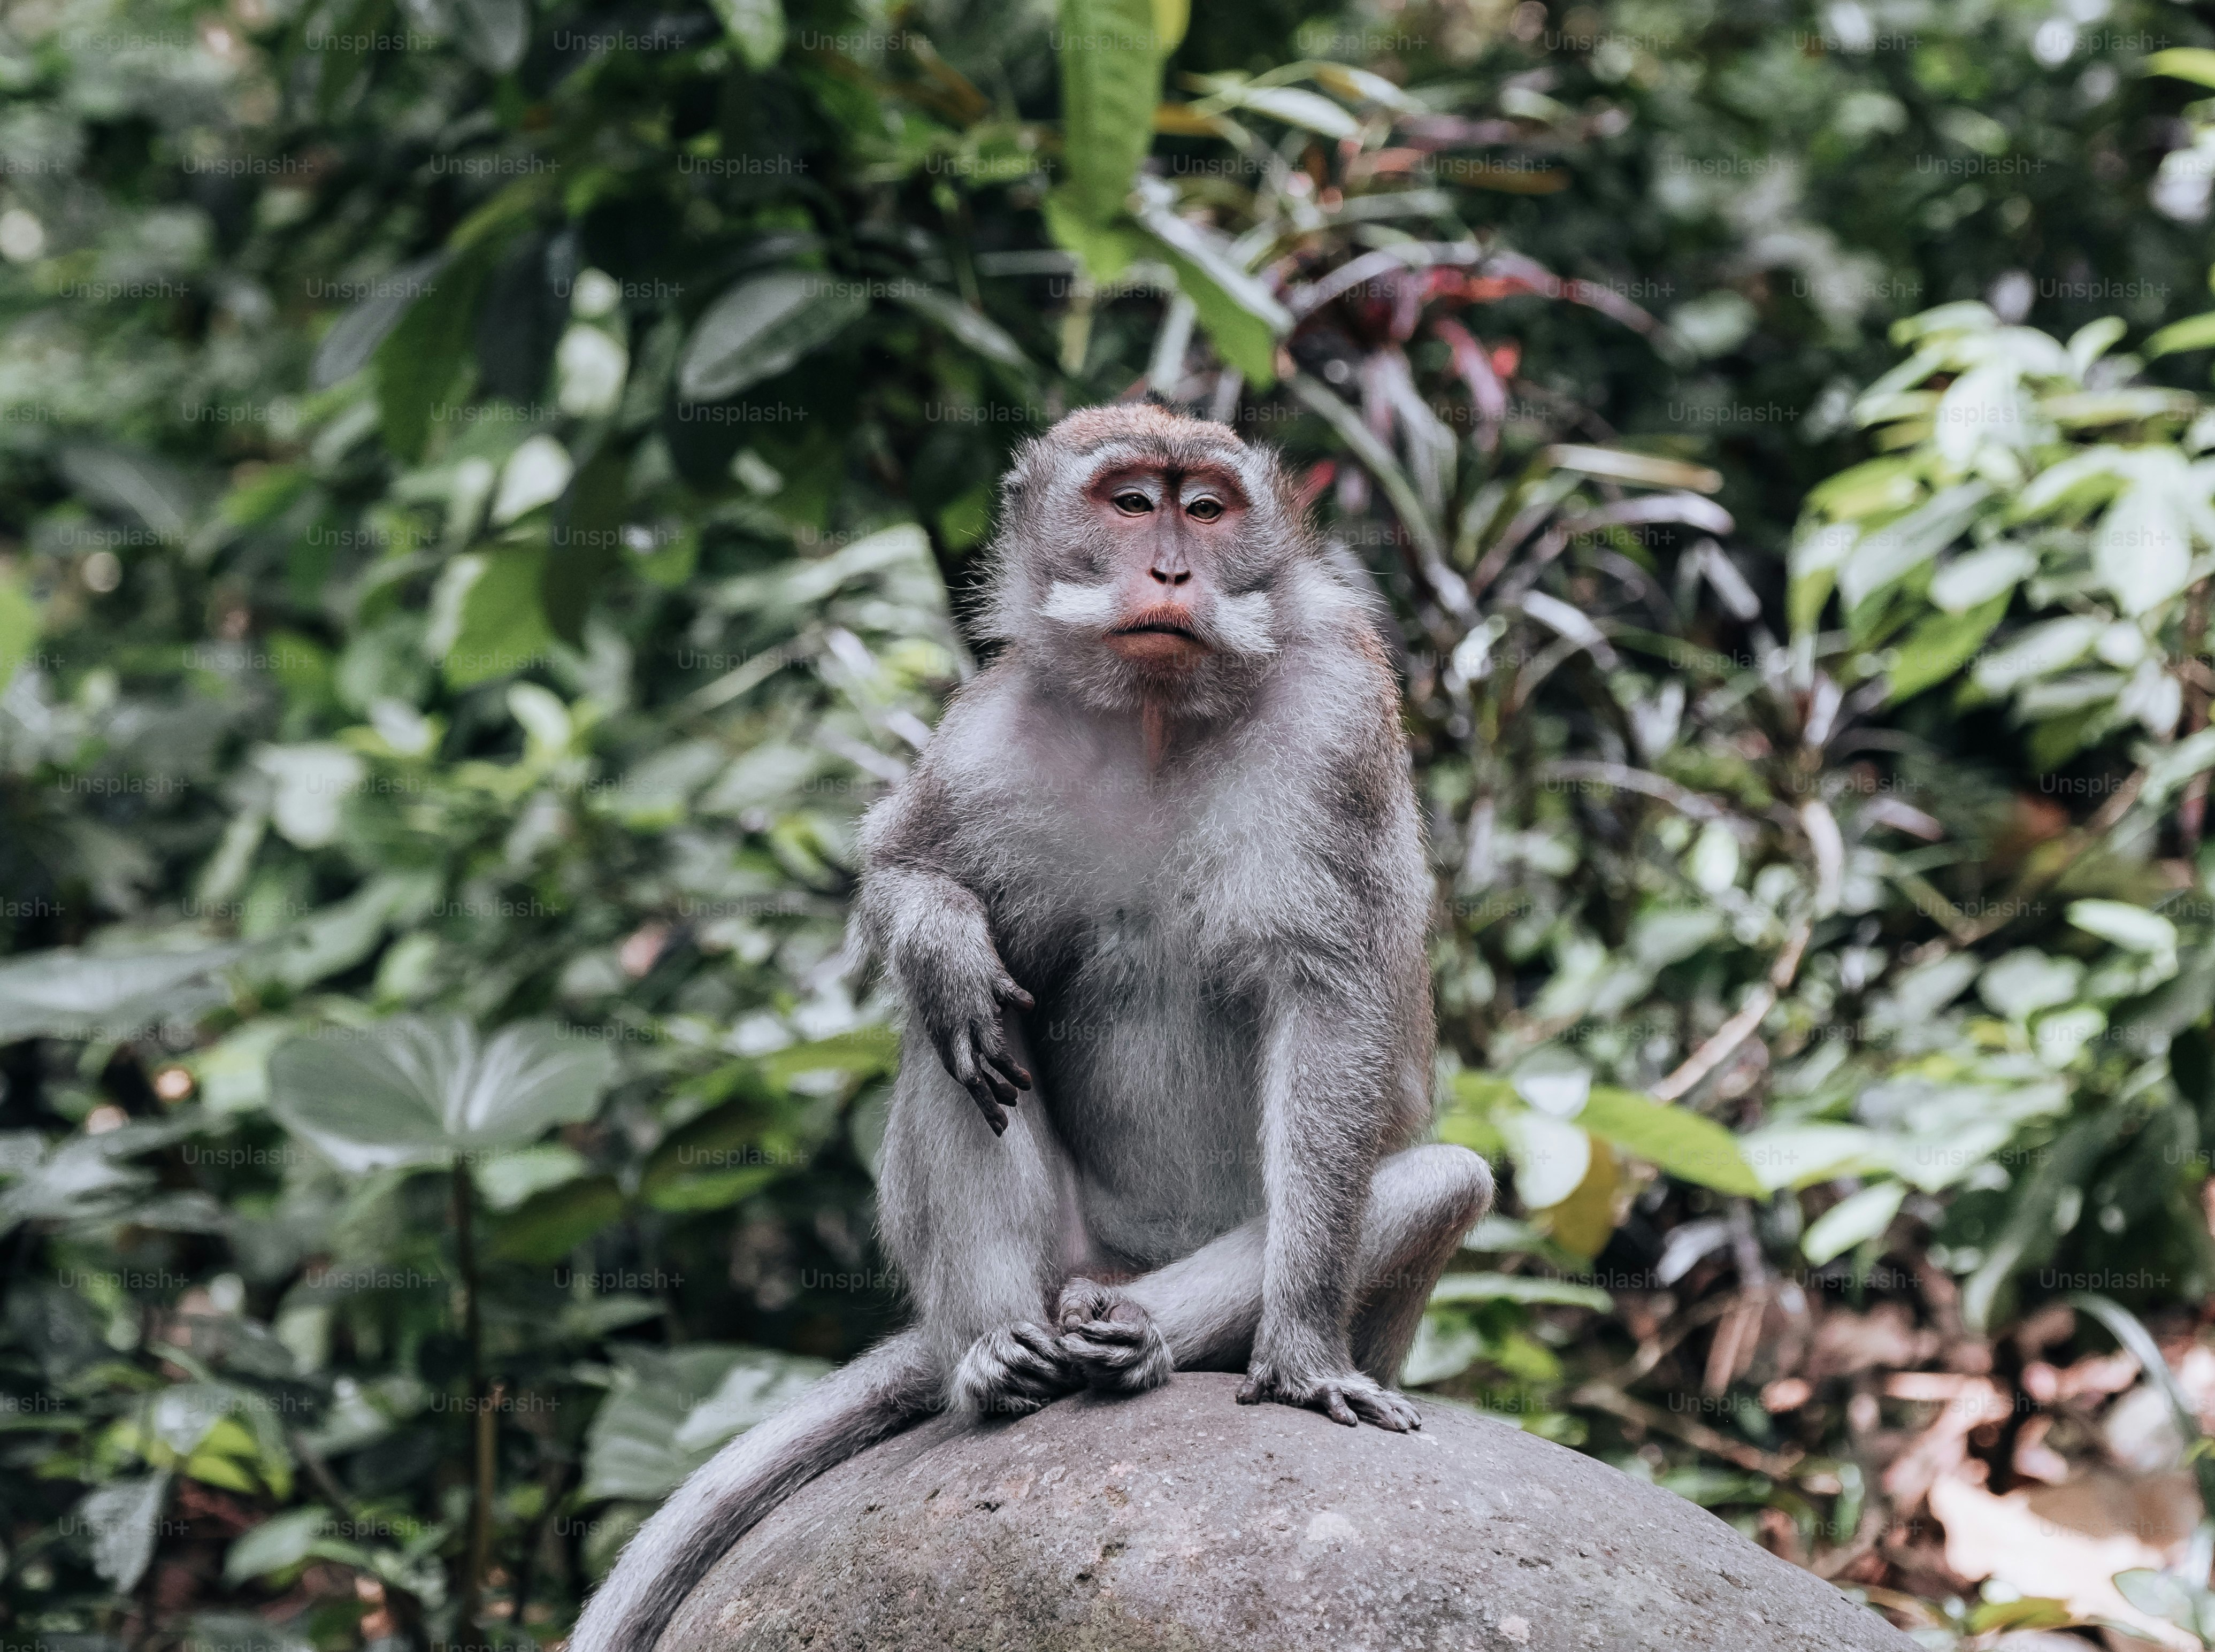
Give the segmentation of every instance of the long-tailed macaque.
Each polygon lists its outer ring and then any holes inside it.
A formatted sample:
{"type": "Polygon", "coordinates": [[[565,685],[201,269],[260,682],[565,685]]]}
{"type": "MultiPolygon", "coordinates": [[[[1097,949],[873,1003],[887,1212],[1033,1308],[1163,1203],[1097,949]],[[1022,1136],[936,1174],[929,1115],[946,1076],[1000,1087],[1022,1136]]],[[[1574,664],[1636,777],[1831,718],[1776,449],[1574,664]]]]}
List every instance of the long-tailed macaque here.
{"type": "Polygon", "coordinates": [[[859,923],[905,1002],[908,1021],[880,1165],[881,1227],[916,1306],[917,1324],[844,1367],[700,1469],[638,1533],[578,1624],[573,1652],[648,1652],[678,1603],[735,1538],[806,1480],[935,1410],[1023,1413],[1081,1387],[1135,1392],[1184,1369],[1243,1370],[1242,1403],[1279,1402],[1396,1431],[1418,1426],[1415,1409],[1390,1387],[1444,1263],[1492,1197],[1484,1160],[1455,1146],[1413,1145],[1429,1121],[1433,1030],[1425,945],[1430,886],[1390,663],[1365,599],[1322,559],[1278,460],[1218,425],[1130,405],[1078,412],[1023,449],[1004,486],[981,629],[998,656],[956,695],[913,773],[865,818],[859,923]]]}

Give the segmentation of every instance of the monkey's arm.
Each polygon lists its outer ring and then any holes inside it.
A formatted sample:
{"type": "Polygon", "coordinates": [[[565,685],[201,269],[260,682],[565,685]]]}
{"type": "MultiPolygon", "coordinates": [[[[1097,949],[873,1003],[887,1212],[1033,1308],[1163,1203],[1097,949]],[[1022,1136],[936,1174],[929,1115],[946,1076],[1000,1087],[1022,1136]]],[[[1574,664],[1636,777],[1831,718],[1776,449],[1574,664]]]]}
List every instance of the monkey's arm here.
{"type": "Polygon", "coordinates": [[[943,786],[927,766],[911,776],[899,793],[872,811],[862,829],[866,866],[859,899],[859,919],[873,951],[885,961],[908,1008],[951,1074],[975,1101],[996,1135],[1005,1133],[1007,1109],[1032,1080],[1008,1048],[1001,1014],[1006,1007],[1033,1008],[1034,1000],[1009,976],[991,939],[983,901],[945,868],[944,841],[934,824],[948,817],[939,806],[943,786]]]}
{"type": "Polygon", "coordinates": [[[1364,1213],[1386,1109],[1395,1054],[1391,1016],[1341,968],[1337,970],[1298,969],[1272,986],[1265,1009],[1261,1143],[1267,1205],[1261,1316],[1242,1403],[1275,1401],[1321,1410],[1349,1427],[1362,1419],[1397,1432],[1420,1425],[1413,1405],[1355,1368],[1347,1331],[1364,1213]]]}

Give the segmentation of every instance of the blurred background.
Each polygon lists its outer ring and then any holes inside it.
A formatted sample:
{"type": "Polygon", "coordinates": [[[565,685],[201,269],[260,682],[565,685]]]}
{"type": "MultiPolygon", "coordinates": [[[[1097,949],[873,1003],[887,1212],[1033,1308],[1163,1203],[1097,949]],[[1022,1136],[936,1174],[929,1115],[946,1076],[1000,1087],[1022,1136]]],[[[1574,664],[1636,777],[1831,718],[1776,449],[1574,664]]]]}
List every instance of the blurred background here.
{"type": "Polygon", "coordinates": [[[1439,1291],[1407,1380],[1656,1479],[1943,1647],[2212,1643],[2215,860],[2204,851],[2215,507],[2209,279],[2215,28],[2151,0],[1751,0],[1604,3],[842,0],[9,0],[0,34],[0,1646],[67,1649],[552,1644],[641,1515],[721,1442],[899,1320],[871,1208],[893,1035],[844,944],[857,814],[900,777],[973,657],[960,627],[1010,450],[1067,409],[1150,393],[1284,448],[1342,566],[1392,614],[1437,878],[1439,1132],[1494,1158],[1504,1194],[1439,1291]]]}

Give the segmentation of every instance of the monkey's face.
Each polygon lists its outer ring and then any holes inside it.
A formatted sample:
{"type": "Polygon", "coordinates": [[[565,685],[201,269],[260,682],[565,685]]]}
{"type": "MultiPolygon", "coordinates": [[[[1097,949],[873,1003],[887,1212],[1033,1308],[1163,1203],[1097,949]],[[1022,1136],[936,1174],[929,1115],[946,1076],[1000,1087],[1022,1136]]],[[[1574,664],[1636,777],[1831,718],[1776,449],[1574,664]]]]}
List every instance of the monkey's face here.
{"type": "Polygon", "coordinates": [[[1250,505],[1236,475],[1212,466],[1182,469],[1165,464],[1128,464],[1113,467],[1094,479],[1084,495],[1105,543],[1106,582],[1112,597],[1103,641],[1119,658],[1152,674],[1178,676],[1197,667],[1215,648],[1212,611],[1219,598],[1221,569],[1239,541],[1250,505]]]}
{"type": "Polygon", "coordinates": [[[1328,578],[1314,553],[1297,502],[1273,454],[1249,447],[1227,428],[1145,406],[1083,409],[1023,449],[1008,480],[984,619],[985,634],[1018,642],[1044,680],[1102,712],[1228,716],[1255,690],[1301,624],[1313,625],[1327,603],[1328,578]]]}

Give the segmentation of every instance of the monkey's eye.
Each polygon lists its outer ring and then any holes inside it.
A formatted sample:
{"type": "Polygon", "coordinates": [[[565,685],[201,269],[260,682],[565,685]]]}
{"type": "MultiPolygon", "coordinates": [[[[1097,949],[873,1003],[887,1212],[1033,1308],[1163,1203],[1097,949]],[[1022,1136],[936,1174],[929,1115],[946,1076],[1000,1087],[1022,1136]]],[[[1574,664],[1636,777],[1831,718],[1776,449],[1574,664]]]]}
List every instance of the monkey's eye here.
{"type": "Polygon", "coordinates": [[[1220,502],[1212,498],[1203,497],[1191,501],[1187,506],[1187,514],[1195,519],[1204,522],[1212,522],[1221,517],[1224,510],[1220,502]]]}
{"type": "Polygon", "coordinates": [[[1151,501],[1142,493],[1133,490],[1127,490],[1114,496],[1113,502],[1119,510],[1127,515],[1134,516],[1146,513],[1152,509],[1151,501]]]}

